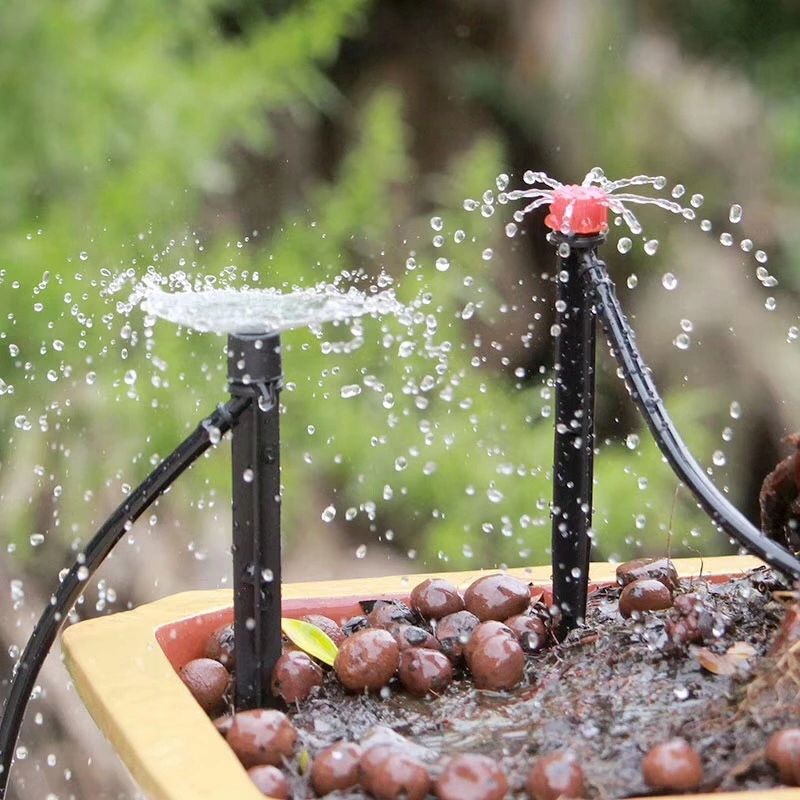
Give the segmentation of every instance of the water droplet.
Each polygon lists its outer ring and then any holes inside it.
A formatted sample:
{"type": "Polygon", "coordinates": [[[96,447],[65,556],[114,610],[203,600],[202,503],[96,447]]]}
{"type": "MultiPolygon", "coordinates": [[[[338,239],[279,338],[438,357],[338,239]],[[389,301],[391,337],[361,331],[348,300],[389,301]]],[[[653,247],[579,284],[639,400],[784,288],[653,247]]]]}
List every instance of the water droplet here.
{"type": "Polygon", "coordinates": [[[662,277],[662,284],[667,291],[671,291],[676,288],[678,284],[678,280],[676,276],[670,272],[666,272],[662,277]]]}
{"type": "Polygon", "coordinates": [[[87,252],[82,250],[79,254],[79,259],[82,261],[87,261],[89,256],[87,252]]]}
{"type": "Polygon", "coordinates": [[[729,213],[729,218],[730,222],[735,224],[740,222],[743,216],[743,210],[741,205],[737,204],[733,204],[730,208],[729,213]]]}
{"type": "Polygon", "coordinates": [[[679,349],[683,350],[687,350],[689,348],[691,341],[689,336],[685,332],[677,335],[673,341],[674,346],[679,349]]]}
{"type": "Polygon", "coordinates": [[[367,551],[367,544],[362,544],[357,547],[355,553],[356,558],[360,560],[365,558],[367,551]]]}
{"type": "Polygon", "coordinates": [[[644,244],[644,250],[646,254],[650,256],[655,255],[658,249],[659,245],[659,241],[655,239],[651,239],[644,244]]]}
{"type": "Polygon", "coordinates": [[[436,259],[435,264],[436,269],[441,272],[446,272],[450,267],[450,262],[447,258],[441,257],[436,259]]]}
{"type": "Polygon", "coordinates": [[[480,204],[476,200],[467,198],[463,202],[463,206],[464,210],[469,211],[473,211],[477,210],[480,204]]]}
{"type": "Polygon", "coordinates": [[[513,222],[509,222],[505,227],[505,233],[507,237],[512,238],[517,234],[518,228],[517,224],[513,222]]]}
{"type": "Polygon", "coordinates": [[[680,322],[681,329],[685,332],[688,333],[692,332],[693,328],[693,324],[691,320],[683,318],[680,322]]]}
{"type": "Polygon", "coordinates": [[[126,371],[124,375],[124,382],[128,385],[132,385],[136,383],[137,377],[137,372],[131,368],[130,370],[126,371]]]}
{"type": "Polygon", "coordinates": [[[628,237],[621,237],[617,243],[617,248],[618,252],[624,254],[630,251],[632,246],[632,240],[628,237]]]}
{"type": "Polygon", "coordinates": [[[756,259],[760,264],[764,264],[768,262],[768,257],[765,251],[761,250],[757,250],[755,254],[756,259]]]}
{"type": "Polygon", "coordinates": [[[341,397],[346,399],[349,398],[354,397],[362,393],[362,387],[357,384],[349,384],[351,385],[346,385],[341,388],[340,393],[341,397]]]}
{"type": "Polygon", "coordinates": [[[728,232],[724,232],[720,234],[719,240],[722,245],[728,247],[732,246],[734,242],[734,238],[732,234],[728,232]]]}
{"type": "Polygon", "coordinates": [[[684,185],[680,184],[676,184],[673,188],[671,192],[672,197],[677,199],[684,195],[686,190],[684,185]]]}
{"type": "Polygon", "coordinates": [[[221,432],[219,428],[215,426],[211,425],[207,429],[209,440],[212,445],[215,445],[219,443],[221,439],[221,432]]]}
{"type": "Polygon", "coordinates": [[[702,219],[700,223],[700,227],[702,231],[706,232],[710,232],[712,228],[712,224],[710,220],[706,219],[702,219]]]}
{"type": "Polygon", "coordinates": [[[504,498],[503,493],[499,490],[493,487],[487,490],[487,496],[490,502],[495,503],[500,503],[504,498]]]}
{"type": "Polygon", "coordinates": [[[720,450],[715,450],[712,456],[712,461],[715,466],[724,466],[726,462],[726,458],[724,453],[720,450]]]}
{"type": "Polygon", "coordinates": [[[568,258],[570,254],[571,250],[569,245],[566,241],[559,244],[558,251],[558,255],[562,258],[568,258]]]}
{"type": "Polygon", "coordinates": [[[690,694],[688,688],[684,686],[678,686],[673,689],[673,693],[676,698],[680,701],[687,700],[690,694]]]}
{"type": "Polygon", "coordinates": [[[30,535],[29,540],[32,547],[36,547],[42,544],[45,540],[45,536],[40,533],[34,533],[30,535]]]}
{"type": "Polygon", "coordinates": [[[493,257],[493,251],[491,248],[487,248],[482,251],[481,258],[485,261],[490,261],[493,257]]]}
{"type": "Polygon", "coordinates": [[[691,206],[695,208],[699,208],[703,204],[704,200],[704,195],[697,193],[691,196],[690,201],[691,206]]]}
{"type": "Polygon", "coordinates": [[[765,307],[768,311],[772,311],[776,309],[777,305],[777,301],[776,301],[775,297],[769,296],[765,301],[765,307]]]}
{"type": "Polygon", "coordinates": [[[463,242],[467,236],[464,230],[459,229],[454,232],[453,236],[454,242],[458,244],[463,242]]]}
{"type": "Polygon", "coordinates": [[[432,238],[432,244],[437,248],[441,248],[445,243],[445,239],[443,235],[438,234],[432,238]]]}
{"type": "Polygon", "coordinates": [[[631,450],[634,450],[638,448],[640,441],[640,437],[634,433],[630,433],[626,438],[626,447],[631,450]]]}
{"type": "Polygon", "coordinates": [[[748,252],[748,253],[752,251],[754,245],[752,239],[746,238],[741,240],[740,245],[740,249],[744,252],[748,252]]]}
{"type": "Polygon", "coordinates": [[[252,483],[254,479],[254,470],[248,468],[243,471],[242,476],[243,481],[247,483],[252,483]]]}
{"type": "Polygon", "coordinates": [[[433,230],[438,232],[443,230],[444,223],[442,217],[438,216],[435,216],[430,219],[430,225],[433,230]]]}
{"type": "Polygon", "coordinates": [[[627,277],[626,284],[629,289],[637,288],[636,287],[638,284],[638,277],[636,274],[632,274],[627,277]]]}
{"type": "Polygon", "coordinates": [[[741,417],[742,409],[740,403],[736,401],[731,401],[729,408],[729,414],[731,418],[737,419],[741,417]]]}
{"type": "Polygon", "coordinates": [[[332,505],[328,505],[323,511],[321,515],[321,520],[327,523],[333,521],[336,516],[336,508],[332,505]]]}

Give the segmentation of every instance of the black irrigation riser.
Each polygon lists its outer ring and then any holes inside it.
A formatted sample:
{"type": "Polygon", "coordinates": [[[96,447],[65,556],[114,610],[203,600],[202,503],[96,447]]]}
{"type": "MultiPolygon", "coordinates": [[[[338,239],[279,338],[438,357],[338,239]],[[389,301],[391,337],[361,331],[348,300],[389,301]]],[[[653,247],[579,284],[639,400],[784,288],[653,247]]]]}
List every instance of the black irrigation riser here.
{"type": "Polygon", "coordinates": [[[275,703],[269,684],[274,666],[281,654],[281,533],[279,393],[283,383],[279,335],[231,335],[228,341],[229,388],[232,396],[249,398],[249,403],[232,435],[234,622],[234,643],[236,655],[235,688],[235,707],[239,710],[268,706],[275,703]]]}
{"type": "Polygon", "coordinates": [[[555,440],[553,469],[552,536],[553,590],[560,613],[559,634],[563,634],[583,621],[586,611],[591,541],[593,470],[596,326],[590,295],[586,292],[580,269],[583,253],[594,252],[605,237],[585,237],[579,238],[553,237],[559,239],[556,282],[556,324],[558,328],[555,356],[555,440]]]}

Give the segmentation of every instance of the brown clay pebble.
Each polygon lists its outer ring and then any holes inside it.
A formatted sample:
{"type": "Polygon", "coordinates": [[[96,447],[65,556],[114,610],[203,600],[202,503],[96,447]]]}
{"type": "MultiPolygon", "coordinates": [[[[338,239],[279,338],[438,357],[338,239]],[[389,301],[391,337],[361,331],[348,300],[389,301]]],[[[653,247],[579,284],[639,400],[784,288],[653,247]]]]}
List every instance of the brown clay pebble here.
{"type": "Polygon", "coordinates": [[[405,624],[394,624],[386,628],[392,634],[400,649],[402,651],[411,647],[418,647],[441,651],[442,647],[438,639],[425,629],[416,626],[405,624]]]}
{"type": "Polygon", "coordinates": [[[439,800],[502,800],[508,791],[508,783],[505,775],[495,760],[487,756],[472,754],[456,755],[448,761],[440,777],[436,782],[436,794],[439,800]]]}
{"type": "Polygon", "coordinates": [[[184,683],[203,710],[210,714],[219,713],[224,707],[224,695],[228,686],[230,676],[225,667],[217,661],[207,658],[201,658],[190,661],[182,667],[179,674],[184,683]]]}
{"type": "Polygon", "coordinates": [[[619,610],[621,615],[626,618],[630,617],[633,612],[643,612],[661,610],[669,608],[673,605],[672,593],[663,583],[654,579],[640,579],[627,584],[622,590],[619,601],[619,610]]]}
{"type": "Polygon", "coordinates": [[[583,798],[585,794],[585,780],[583,771],[578,763],[576,755],[570,751],[559,751],[540,758],[535,762],[528,775],[526,783],[527,792],[531,800],[558,800],[558,798],[583,798]]]}
{"type": "Polygon", "coordinates": [[[412,608],[427,619],[440,619],[445,616],[455,613],[464,609],[464,602],[453,584],[443,579],[433,578],[426,580],[414,587],[411,593],[410,602],[412,608]]]}
{"type": "Polygon", "coordinates": [[[232,623],[220,627],[215,630],[206,642],[205,653],[206,657],[220,662],[229,670],[233,670],[235,666],[234,641],[234,627],[232,623]]]}
{"type": "Polygon", "coordinates": [[[699,754],[682,738],[675,738],[652,748],[646,755],[642,762],[642,769],[644,780],[649,787],[656,789],[681,792],[697,789],[701,784],[703,777],[703,769],[699,754]]]}
{"type": "Polygon", "coordinates": [[[233,718],[231,714],[225,714],[213,720],[213,723],[218,732],[224,737],[226,736],[232,724],[233,718]]]}
{"type": "Polygon", "coordinates": [[[466,609],[478,617],[480,621],[495,620],[501,621],[513,616],[524,612],[528,607],[530,600],[530,593],[527,585],[521,581],[508,575],[497,574],[480,578],[472,583],[465,592],[464,599],[466,609]]]}
{"type": "Polygon", "coordinates": [[[411,611],[405,604],[398,601],[391,601],[377,600],[367,617],[370,626],[376,628],[381,628],[396,623],[410,623],[413,618],[411,611]]]}
{"type": "Polygon", "coordinates": [[[421,648],[408,648],[401,653],[399,668],[399,678],[406,690],[413,695],[421,697],[430,692],[437,694],[442,692],[450,683],[453,677],[453,671],[451,662],[443,653],[433,650],[421,648]]]}
{"type": "Polygon", "coordinates": [[[357,744],[341,741],[321,752],[314,761],[311,769],[310,778],[315,792],[321,796],[337,790],[344,790],[356,785],[359,780],[359,767],[362,750],[357,744]]]}
{"type": "Polygon", "coordinates": [[[548,641],[548,635],[547,628],[544,621],[540,617],[525,615],[517,615],[506,620],[505,623],[517,636],[523,649],[527,652],[535,652],[545,647],[548,641]]]}
{"type": "Polygon", "coordinates": [[[647,558],[642,558],[619,564],[616,569],[617,584],[624,586],[636,580],[643,579],[654,579],[661,582],[672,591],[676,590],[679,586],[679,581],[677,571],[672,561],[666,558],[659,559],[647,558]]]}
{"type": "Polygon", "coordinates": [[[447,616],[438,621],[435,631],[436,637],[441,644],[443,652],[454,662],[459,662],[464,653],[464,649],[474,630],[480,622],[474,614],[464,610],[447,616]]]}
{"type": "Polygon", "coordinates": [[[273,695],[279,696],[287,703],[301,702],[307,698],[313,688],[323,684],[323,670],[305,653],[299,650],[285,653],[278,659],[273,670],[271,687],[273,695]]]}
{"type": "Polygon", "coordinates": [[[323,615],[312,614],[303,617],[303,620],[317,627],[327,634],[337,647],[341,645],[345,637],[345,634],[341,627],[333,620],[323,615]]]}
{"type": "Polygon", "coordinates": [[[390,746],[376,746],[370,749],[362,756],[359,773],[361,786],[378,800],[424,800],[430,787],[430,777],[425,766],[408,754],[397,748],[390,746]]]}
{"type": "Polygon", "coordinates": [[[504,690],[513,688],[523,679],[525,659],[524,653],[514,633],[505,626],[501,626],[505,629],[489,635],[476,637],[480,629],[480,625],[470,642],[466,659],[477,689],[504,690]]]}
{"type": "Polygon", "coordinates": [[[289,783],[284,775],[277,767],[269,765],[261,765],[253,767],[248,770],[248,775],[252,781],[261,792],[265,796],[279,800],[287,800],[290,795],[289,783]]]}
{"type": "Polygon", "coordinates": [[[291,758],[297,739],[297,731],[286,715],[279,711],[271,709],[256,709],[240,712],[234,715],[232,724],[227,735],[227,741],[245,768],[261,765],[279,766],[284,758],[291,758]]]}
{"type": "Polygon", "coordinates": [[[788,728],[774,733],[769,739],[765,751],[766,759],[778,769],[781,782],[787,785],[795,786],[800,784],[800,728],[788,728]]]}
{"type": "Polygon", "coordinates": [[[370,628],[360,631],[345,639],[340,648],[334,666],[337,675],[347,690],[358,692],[367,689],[375,692],[387,684],[396,672],[399,664],[399,648],[394,638],[388,631],[377,628],[370,628]]]}
{"type": "Polygon", "coordinates": [[[482,642],[492,636],[499,635],[503,636],[516,640],[516,636],[512,630],[504,623],[496,621],[488,621],[479,624],[474,630],[464,649],[464,652],[468,665],[474,651],[479,647],[482,642]]]}

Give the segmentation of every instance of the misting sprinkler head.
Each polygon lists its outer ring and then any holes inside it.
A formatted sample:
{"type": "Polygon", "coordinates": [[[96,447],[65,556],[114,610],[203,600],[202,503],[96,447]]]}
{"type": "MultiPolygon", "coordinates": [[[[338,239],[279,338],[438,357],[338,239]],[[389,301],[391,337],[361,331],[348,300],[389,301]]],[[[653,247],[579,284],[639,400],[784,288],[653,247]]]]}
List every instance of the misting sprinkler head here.
{"type": "Polygon", "coordinates": [[[558,233],[569,235],[577,234],[584,235],[604,233],[608,230],[609,194],[605,191],[595,186],[565,185],[554,190],[548,213],[544,221],[546,226],[558,233]]]}

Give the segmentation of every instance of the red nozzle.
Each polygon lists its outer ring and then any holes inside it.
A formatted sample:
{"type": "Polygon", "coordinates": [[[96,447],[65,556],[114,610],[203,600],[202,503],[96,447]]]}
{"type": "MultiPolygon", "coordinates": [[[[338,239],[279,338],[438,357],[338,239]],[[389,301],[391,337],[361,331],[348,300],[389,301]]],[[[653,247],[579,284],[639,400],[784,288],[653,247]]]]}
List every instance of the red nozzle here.
{"type": "Polygon", "coordinates": [[[549,208],[549,213],[545,218],[545,225],[555,231],[566,234],[597,234],[605,232],[608,228],[608,194],[600,188],[593,186],[566,185],[554,190],[554,196],[549,208]]]}

